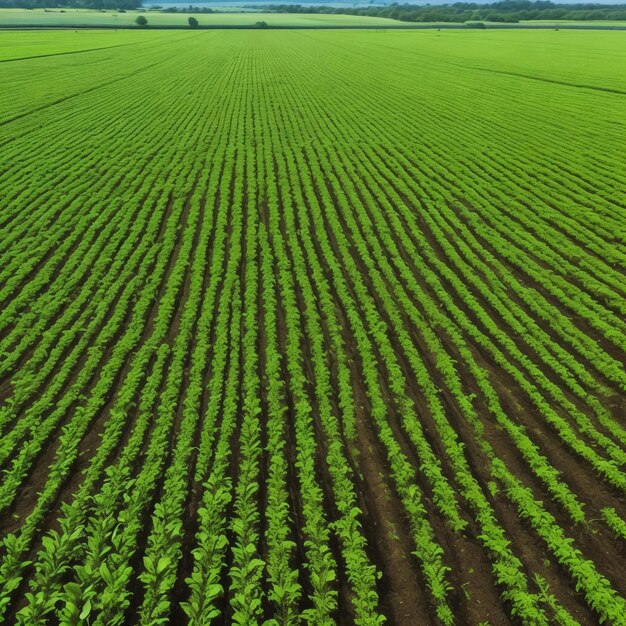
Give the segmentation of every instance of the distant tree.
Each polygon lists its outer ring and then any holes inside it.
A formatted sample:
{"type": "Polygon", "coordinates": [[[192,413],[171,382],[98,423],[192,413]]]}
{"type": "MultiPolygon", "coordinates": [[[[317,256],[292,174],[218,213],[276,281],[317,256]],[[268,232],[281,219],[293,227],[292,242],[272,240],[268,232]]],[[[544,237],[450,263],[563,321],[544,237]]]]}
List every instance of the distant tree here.
{"type": "Polygon", "coordinates": [[[196,28],[199,24],[198,20],[195,17],[191,16],[188,18],[189,27],[192,28],[196,28]]]}
{"type": "Polygon", "coordinates": [[[255,27],[258,28],[268,28],[268,23],[265,21],[258,21],[255,23],[255,27]]]}
{"type": "Polygon", "coordinates": [[[146,17],[142,15],[140,15],[135,19],[135,23],[139,26],[141,27],[145,27],[148,25],[148,21],[146,17]]]}

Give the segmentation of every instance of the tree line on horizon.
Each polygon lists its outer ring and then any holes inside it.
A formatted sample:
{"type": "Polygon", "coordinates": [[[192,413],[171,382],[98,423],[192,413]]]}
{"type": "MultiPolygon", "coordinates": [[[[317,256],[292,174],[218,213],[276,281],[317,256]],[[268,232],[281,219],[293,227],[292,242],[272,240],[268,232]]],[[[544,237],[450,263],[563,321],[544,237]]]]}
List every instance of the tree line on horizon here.
{"type": "Polygon", "coordinates": [[[0,8],[17,8],[34,9],[57,8],[79,8],[99,10],[130,10],[142,7],[142,0],[0,0],[0,8]]]}
{"type": "Polygon", "coordinates": [[[514,23],[527,20],[626,20],[626,4],[618,5],[606,5],[590,3],[582,4],[559,4],[546,0],[505,0],[486,4],[462,2],[434,6],[395,3],[384,6],[352,7],[309,6],[289,4],[262,6],[264,11],[286,13],[342,14],[389,18],[409,22],[462,22],[479,20],[493,22],[514,23]]]}
{"type": "MultiPolygon", "coordinates": [[[[498,2],[484,4],[461,2],[436,6],[394,3],[382,6],[353,7],[305,6],[297,4],[263,5],[253,7],[267,12],[280,13],[328,14],[341,14],[388,18],[408,22],[457,22],[480,21],[511,23],[529,20],[626,20],[626,4],[616,5],[607,5],[590,3],[580,4],[559,4],[546,0],[503,0],[498,2]]],[[[80,8],[100,10],[122,10],[142,8],[142,0],[0,0],[0,8],[80,8]]],[[[194,12],[211,13],[215,11],[209,7],[193,7],[194,12]]],[[[186,8],[168,8],[166,12],[186,12],[186,8]]]]}

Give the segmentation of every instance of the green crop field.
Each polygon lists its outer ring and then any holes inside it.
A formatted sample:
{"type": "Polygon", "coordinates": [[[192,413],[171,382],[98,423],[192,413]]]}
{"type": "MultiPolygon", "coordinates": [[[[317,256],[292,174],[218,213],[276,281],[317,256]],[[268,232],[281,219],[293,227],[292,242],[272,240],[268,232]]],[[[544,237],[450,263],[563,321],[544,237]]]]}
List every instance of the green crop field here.
{"type": "Polygon", "coordinates": [[[82,9],[60,9],[0,9],[0,26],[40,26],[109,27],[134,25],[137,16],[142,15],[148,19],[148,26],[187,26],[189,15],[195,15],[201,26],[219,25],[252,26],[258,21],[265,21],[271,26],[371,26],[400,25],[398,21],[386,18],[344,15],[259,13],[255,12],[202,14],[184,13],[177,14],[143,10],[129,11],[122,13],[113,10],[101,11],[82,9]]]}
{"type": "Polygon", "coordinates": [[[558,31],[117,31],[0,32],[0,623],[27,626],[233,625],[566,626],[626,623],[626,33],[558,31]]]}

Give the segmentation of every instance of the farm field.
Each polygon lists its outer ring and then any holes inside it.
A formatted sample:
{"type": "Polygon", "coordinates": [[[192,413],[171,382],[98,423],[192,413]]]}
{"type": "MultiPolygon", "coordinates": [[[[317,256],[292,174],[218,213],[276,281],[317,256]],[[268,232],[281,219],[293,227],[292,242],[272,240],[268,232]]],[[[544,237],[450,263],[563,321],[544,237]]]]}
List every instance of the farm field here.
{"type": "Polygon", "coordinates": [[[202,26],[217,25],[252,26],[258,21],[264,21],[273,26],[372,26],[397,25],[402,23],[395,20],[385,18],[347,15],[285,14],[252,12],[203,14],[183,13],[178,14],[144,10],[132,10],[122,13],[112,10],[104,11],[66,8],[68,9],[0,9],[0,26],[65,26],[98,27],[133,26],[138,15],[144,15],[148,20],[148,26],[188,26],[188,16],[194,15],[202,26]]]}
{"type": "Polygon", "coordinates": [[[528,31],[235,31],[1,32],[0,37],[0,529],[0,623],[21,625],[148,626],[162,624],[478,626],[626,624],[626,149],[626,37],[622,32],[528,31]]]}

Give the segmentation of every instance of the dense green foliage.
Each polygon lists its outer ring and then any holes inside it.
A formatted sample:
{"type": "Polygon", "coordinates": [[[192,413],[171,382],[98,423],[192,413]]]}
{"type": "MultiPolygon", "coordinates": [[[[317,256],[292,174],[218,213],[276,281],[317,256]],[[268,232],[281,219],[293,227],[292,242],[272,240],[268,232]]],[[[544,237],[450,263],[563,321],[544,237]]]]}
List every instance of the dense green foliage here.
{"type": "Polygon", "coordinates": [[[508,31],[381,32],[259,31],[2,32],[0,59],[6,79],[0,94],[0,472],[0,623],[24,626],[209,625],[441,625],[484,624],[563,625],[626,624],[626,591],[622,553],[626,529],[626,427],[623,423],[626,344],[626,40],[621,33],[508,31]]]}
{"type": "Polygon", "coordinates": [[[142,6],[142,0],[0,0],[0,8],[25,8],[29,9],[44,8],[80,8],[100,10],[103,9],[118,9],[122,10],[138,8],[142,6]]]}
{"type": "Polygon", "coordinates": [[[303,6],[295,4],[275,5],[266,5],[266,10],[288,13],[328,13],[383,17],[409,22],[450,22],[459,23],[478,20],[483,21],[513,23],[526,20],[576,20],[580,21],[601,20],[626,20],[626,5],[578,4],[570,4],[554,3],[549,0],[503,0],[498,2],[481,4],[464,2],[441,5],[420,5],[395,3],[384,6],[354,7],[303,6]]]}
{"type": "Polygon", "coordinates": [[[209,6],[196,6],[190,5],[187,7],[170,6],[163,9],[162,10],[163,13],[186,13],[190,12],[197,13],[202,13],[211,14],[221,12],[215,10],[209,6]]]}

